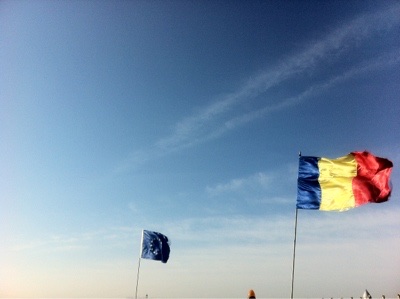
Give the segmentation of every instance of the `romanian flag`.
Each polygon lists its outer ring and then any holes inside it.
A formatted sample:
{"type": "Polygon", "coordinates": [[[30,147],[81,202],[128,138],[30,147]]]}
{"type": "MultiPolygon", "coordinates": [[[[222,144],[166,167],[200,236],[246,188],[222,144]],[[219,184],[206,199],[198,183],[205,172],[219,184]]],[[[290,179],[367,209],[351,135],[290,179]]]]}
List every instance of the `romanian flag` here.
{"type": "Polygon", "coordinates": [[[393,166],[392,162],[384,158],[376,157],[365,151],[363,152],[353,152],[343,157],[335,159],[330,159],[318,157],[300,156],[299,165],[298,184],[297,209],[315,209],[327,211],[344,211],[371,202],[380,203],[388,200],[391,192],[390,180],[390,176],[393,166]]]}

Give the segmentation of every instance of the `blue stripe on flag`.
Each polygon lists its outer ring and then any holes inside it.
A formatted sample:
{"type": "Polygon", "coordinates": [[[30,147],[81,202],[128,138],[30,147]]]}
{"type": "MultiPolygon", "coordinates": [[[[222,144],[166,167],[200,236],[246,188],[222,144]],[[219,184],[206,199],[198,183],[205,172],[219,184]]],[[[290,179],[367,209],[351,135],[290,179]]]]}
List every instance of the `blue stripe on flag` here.
{"type": "Polygon", "coordinates": [[[297,203],[296,207],[299,209],[319,209],[321,201],[321,188],[319,182],[318,183],[319,173],[318,162],[320,158],[314,157],[300,156],[299,161],[298,186],[297,199],[297,203]]]}

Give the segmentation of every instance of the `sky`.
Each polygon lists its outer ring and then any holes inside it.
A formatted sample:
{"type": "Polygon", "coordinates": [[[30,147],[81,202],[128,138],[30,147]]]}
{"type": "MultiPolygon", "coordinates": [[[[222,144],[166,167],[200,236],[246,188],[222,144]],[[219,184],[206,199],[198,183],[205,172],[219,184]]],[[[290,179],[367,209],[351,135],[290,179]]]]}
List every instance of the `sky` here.
{"type": "Polygon", "coordinates": [[[291,291],[298,162],[298,154],[334,158],[356,151],[367,150],[394,163],[392,178],[393,192],[388,202],[367,205],[341,213],[300,210],[298,214],[294,288],[294,298],[360,297],[366,288],[374,298],[394,298],[400,291],[400,193],[400,149],[400,1],[41,1],[0,1],[0,297],[64,298],[68,297],[121,298],[134,297],[138,280],[138,298],[165,298],[244,298],[252,288],[259,298],[289,298],[291,291]],[[171,240],[171,254],[168,263],[142,259],[139,267],[141,229],[162,232],[171,240]]]}

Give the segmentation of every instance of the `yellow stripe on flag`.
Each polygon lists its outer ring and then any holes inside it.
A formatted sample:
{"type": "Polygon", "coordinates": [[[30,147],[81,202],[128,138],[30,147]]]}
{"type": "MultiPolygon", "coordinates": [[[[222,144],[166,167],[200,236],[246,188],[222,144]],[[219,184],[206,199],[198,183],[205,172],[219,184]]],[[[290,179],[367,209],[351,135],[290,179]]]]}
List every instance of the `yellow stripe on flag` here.
{"type": "Polygon", "coordinates": [[[349,155],[335,159],[331,159],[321,158],[318,163],[319,171],[319,181],[321,189],[321,201],[320,210],[331,211],[331,210],[342,211],[355,207],[355,200],[352,187],[352,181],[355,176],[357,176],[357,163],[353,155],[349,154],[349,155]]]}

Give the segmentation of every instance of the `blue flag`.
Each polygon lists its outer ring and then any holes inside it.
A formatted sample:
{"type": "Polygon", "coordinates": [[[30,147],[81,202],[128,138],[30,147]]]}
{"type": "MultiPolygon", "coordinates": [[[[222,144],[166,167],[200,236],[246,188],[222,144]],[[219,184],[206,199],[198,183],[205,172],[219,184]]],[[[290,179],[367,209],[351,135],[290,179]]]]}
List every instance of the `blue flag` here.
{"type": "Polygon", "coordinates": [[[165,264],[168,261],[170,252],[170,246],[168,238],[164,235],[160,233],[151,231],[143,230],[142,249],[141,258],[156,260],[158,260],[165,264]]]}

